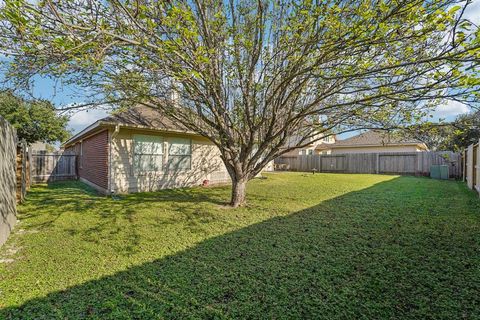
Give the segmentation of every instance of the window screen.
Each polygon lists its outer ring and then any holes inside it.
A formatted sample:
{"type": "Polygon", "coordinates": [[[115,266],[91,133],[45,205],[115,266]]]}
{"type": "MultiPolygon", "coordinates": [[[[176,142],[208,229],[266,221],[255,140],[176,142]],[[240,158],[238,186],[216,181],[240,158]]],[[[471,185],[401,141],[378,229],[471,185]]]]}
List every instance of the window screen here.
{"type": "Polygon", "coordinates": [[[134,167],[137,173],[138,172],[161,171],[163,167],[163,137],[146,135],[134,135],[134,167]]]}
{"type": "Polygon", "coordinates": [[[191,167],[191,140],[184,138],[170,138],[169,141],[168,166],[168,170],[189,170],[191,167]]]}

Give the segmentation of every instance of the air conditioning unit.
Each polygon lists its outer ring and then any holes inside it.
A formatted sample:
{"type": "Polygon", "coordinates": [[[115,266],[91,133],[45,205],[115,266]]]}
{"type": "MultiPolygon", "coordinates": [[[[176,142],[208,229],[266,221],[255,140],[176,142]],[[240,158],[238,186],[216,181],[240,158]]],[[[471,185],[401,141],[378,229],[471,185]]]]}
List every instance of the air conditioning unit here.
{"type": "Polygon", "coordinates": [[[449,166],[447,165],[432,165],[430,168],[430,177],[434,179],[439,179],[448,180],[449,178],[449,166]]]}

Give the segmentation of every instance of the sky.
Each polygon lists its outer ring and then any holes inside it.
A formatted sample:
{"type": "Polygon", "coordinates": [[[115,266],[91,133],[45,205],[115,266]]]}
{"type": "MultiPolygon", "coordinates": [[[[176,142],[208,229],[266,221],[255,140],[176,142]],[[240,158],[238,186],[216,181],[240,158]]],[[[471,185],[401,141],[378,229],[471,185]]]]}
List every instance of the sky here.
{"type": "MultiPolygon", "coordinates": [[[[57,107],[65,106],[74,103],[82,103],[90,93],[86,92],[77,92],[71,87],[65,86],[60,82],[55,82],[49,79],[37,78],[33,90],[33,97],[51,100],[57,107]]],[[[69,123],[69,128],[73,133],[77,133],[97,120],[108,115],[108,110],[102,109],[89,109],[91,110],[78,111],[71,116],[69,123]]],[[[449,102],[446,104],[438,107],[433,115],[435,120],[441,119],[452,120],[459,115],[469,111],[469,107],[457,102],[449,102]]],[[[465,17],[480,25],[480,0],[474,0],[467,10],[465,17]]]]}

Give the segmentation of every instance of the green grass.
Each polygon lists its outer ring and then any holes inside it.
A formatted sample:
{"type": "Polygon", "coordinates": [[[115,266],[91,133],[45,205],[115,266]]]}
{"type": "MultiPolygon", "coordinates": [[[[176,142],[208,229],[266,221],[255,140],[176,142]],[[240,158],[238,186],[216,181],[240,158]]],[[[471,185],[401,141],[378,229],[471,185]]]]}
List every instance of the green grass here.
{"type": "Polygon", "coordinates": [[[20,223],[9,240],[0,250],[0,258],[9,262],[0,263],[0,319],[133,319],[258,318],[281,319],[303,318],[332,319],[472,319],[480,317],[480,199],[460,182],[430,180],[425,178],[366,175],[279,173],[249,183],[248,208],[226,209],[223,205],[229,196],[229,187],[187,189],[127,195],[118,200],[98,196],[80,183],[68,182],[32,188],[26,203],[19,208],[20,223]]]}

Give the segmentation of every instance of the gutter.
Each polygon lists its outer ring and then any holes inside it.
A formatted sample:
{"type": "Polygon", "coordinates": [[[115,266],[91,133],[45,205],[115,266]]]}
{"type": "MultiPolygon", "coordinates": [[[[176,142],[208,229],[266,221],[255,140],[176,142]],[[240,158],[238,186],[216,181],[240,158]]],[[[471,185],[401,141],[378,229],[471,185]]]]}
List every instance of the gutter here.
{"type": "Polygon", "coordinates": [[[109,173],[108,188],[108,192],[112,195],[114,195],[113,182],[114,181],[113,174],[113,165],[112,167],[113,162],[113,158],[112,153],[113,149],[112,145],[114,140],[118,134],[120,130],[120,126],[117,124],[114,129],[114,131],[109,134],[109,161],[108,159],[109,165],[109,173]]]}

